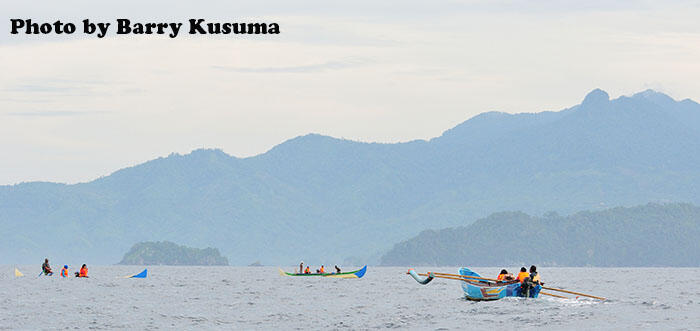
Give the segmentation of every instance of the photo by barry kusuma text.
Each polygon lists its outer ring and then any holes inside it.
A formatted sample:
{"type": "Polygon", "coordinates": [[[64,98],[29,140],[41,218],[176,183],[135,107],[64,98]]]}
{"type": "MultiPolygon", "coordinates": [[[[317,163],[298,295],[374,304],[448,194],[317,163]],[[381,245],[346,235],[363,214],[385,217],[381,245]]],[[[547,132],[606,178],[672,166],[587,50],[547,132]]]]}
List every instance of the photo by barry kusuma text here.
{"type": "MultiPolygon", "coordinates": [[[[112,22],[93,22],[88,19],[82,20],[82,33],[89,35],[96,35],[99,39],[107,36],[111,27],[115,26],[114,33],[118,35],[166,35],[171,38],[176,38],[183,32],[192,35],[269,35],[281,34],[279,23],[243,22],[210,22],[203,18],[189,19],[186,23],[178,22],[136,22],[122,17],[112,22]]],[[[10,19],[11,25],[10,34],[41,35],[53,34],[58,35],[71,35],[77,31],[76,23],[57,21],[51,22],[40,22],[30,19],[10,19]]]]}

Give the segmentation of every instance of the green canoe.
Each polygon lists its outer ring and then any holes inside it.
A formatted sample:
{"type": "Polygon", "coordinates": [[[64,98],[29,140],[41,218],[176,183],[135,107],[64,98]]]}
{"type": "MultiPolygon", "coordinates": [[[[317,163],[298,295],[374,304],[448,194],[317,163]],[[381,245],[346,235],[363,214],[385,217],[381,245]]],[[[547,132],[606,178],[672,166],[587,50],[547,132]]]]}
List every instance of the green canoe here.
{"type": "Polygon", "coordinates": [[[358,270],[348,272],[334,273],[311,273],[307,274],[299,273],[292,273],[286,272],[279,268],[280,275],[287,276],[300,276],[305,277],[316,276],[334,278],[362,278],[366,272],[367,266],[365,266],[358,270]]]}

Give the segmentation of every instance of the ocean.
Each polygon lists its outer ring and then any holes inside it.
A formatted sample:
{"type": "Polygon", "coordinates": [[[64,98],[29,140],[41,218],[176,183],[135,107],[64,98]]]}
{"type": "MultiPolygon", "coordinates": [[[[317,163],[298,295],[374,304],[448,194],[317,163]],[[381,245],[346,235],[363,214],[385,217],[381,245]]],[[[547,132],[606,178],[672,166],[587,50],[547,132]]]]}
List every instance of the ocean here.
{"type": "MultiPolygon", "coordinates": [[[[17,266],[26,277],[14,278],[14,266],[0,266],[0,329],[242,329],[324,330],[387,329],[391,328],[431,330],[478,329],[552,329],[571,330],[594,329],[663,329],[700,330],[700,268],[538,268],[546,286],[571,290],[609,298],[604,302],[583,298],[561,299],[550,297],[535,299],[508,298],[492,302],[472,302],[464,299],[459,281],[436,279],[427,285],[420,285],[405,273],[407,268],[369,266],[363,279],[340,279],[280,276],[276,267],[184,267],[150,266],[147,279],[125,279],[117,277],[141,272],[142,266],[90,266],[89,279],[38,276],[41,263],[33,266],[17,266]]],[[[457,272],[458,267],[418,267],[416,271],[457,272]]],[[[473,268],[485,277],[495,277],[501,268],[473,268]]],[[[509,268],[514,273],[516,265],[509,268]]]]}

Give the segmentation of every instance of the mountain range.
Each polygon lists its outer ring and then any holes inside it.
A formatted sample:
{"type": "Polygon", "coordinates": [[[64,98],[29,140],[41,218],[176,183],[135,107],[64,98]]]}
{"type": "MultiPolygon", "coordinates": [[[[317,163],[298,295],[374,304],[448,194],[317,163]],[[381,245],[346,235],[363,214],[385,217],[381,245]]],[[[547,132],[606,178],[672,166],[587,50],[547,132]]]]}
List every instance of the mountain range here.
{"type": "Polygon", "coordinates": [[[700,105],[689,99],[677,101],[664,94],[650,90],[611,100],[606,92],[597,89],[589,93],[581,104],[556,112],[510,114],[490,111],[476,116],[432,139],[392,144],[364,143],[311,134],[288,140],[265,153],[247,158],[236,158],[218,150],[196,150],[187,155],[171,154],[86,183],[72,184],[32,182],[0,187],[0,232],[5,236],[0,242],[0,263],[34,262],[49,257],[80,259],[95,264],[116,263],[135,242],[166,240],[193,247],[218,247],[233,265],[245,265],[258,260],[265,264],[297,264],[300,259],[313,264],[352,264],[375,263],[396,243],[414,236],[424,230],[468,225],[478,218],[500,211],[519,211],[536,215],[551,211],[567,214],[582,210],[595,210],[657,202],[700,202],[700,105]]]}
{"type": "Polygon", "coordinates": [[[495,213],[470,225],[438,230],[425,230],[415,237],[397,244],[382,259],[382,265],[409,266],[423,265],[440,266],[507,266],[514,268],[534,264],[543,266],[614,267],[700,267],[700,208],[690,204],[660,204],[651,203],[642,206],[613,208],[601,211],[584,211],[563,217],[552,211],[540,217],[534,217],[521,212],[505,212],[495,213]]]}

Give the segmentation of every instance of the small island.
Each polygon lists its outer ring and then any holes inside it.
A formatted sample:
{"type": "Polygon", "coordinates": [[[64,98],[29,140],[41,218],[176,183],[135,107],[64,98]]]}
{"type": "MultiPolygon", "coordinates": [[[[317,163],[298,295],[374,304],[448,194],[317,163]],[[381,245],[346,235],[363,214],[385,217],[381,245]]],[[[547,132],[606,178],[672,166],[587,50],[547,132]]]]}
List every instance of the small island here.
{"type": "Polygon", "coordinates": [[[208,248],[202,249],[183,246],[167,241],[161,242],[141,242],[134,245],[124,256],[122,260],[119,264],[124,265],[179,265],[202,266],[228,265],[228,259],[220,254],[219,250],[215,248],[208,248]]]}

